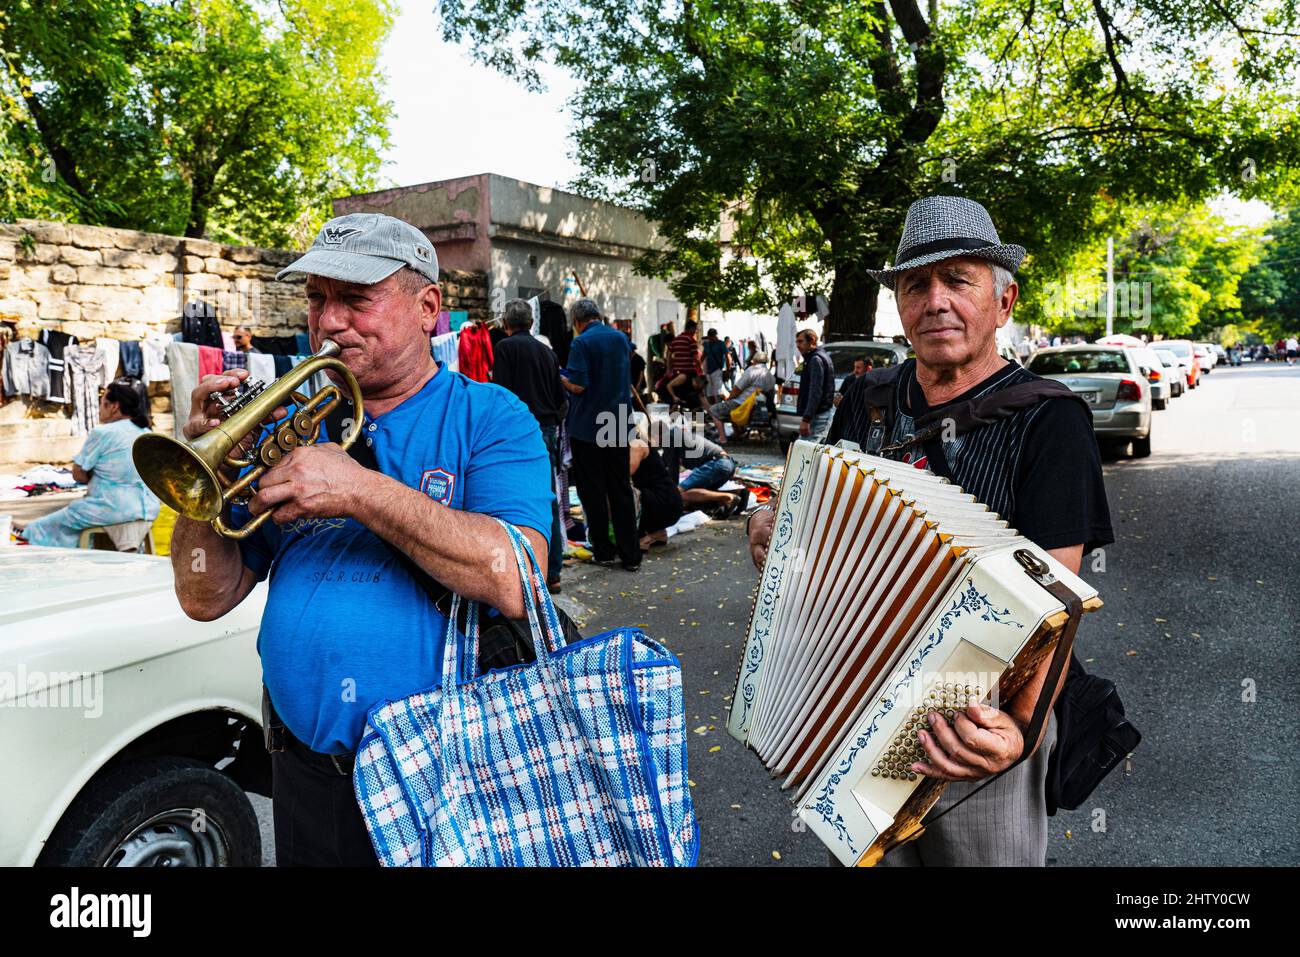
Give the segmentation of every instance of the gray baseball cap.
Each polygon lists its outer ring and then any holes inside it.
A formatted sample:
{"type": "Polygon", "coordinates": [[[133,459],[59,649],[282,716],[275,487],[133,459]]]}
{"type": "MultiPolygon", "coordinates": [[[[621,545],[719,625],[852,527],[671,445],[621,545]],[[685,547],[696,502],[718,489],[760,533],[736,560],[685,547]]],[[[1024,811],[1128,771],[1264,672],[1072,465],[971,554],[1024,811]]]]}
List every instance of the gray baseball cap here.
{"type": "Polygon", "coordinates": [[[437,256],[432,244],[419,229],[397,218],[377,213],[354,213],[332,219],[324,225],[305,254],[277,274],[277,281],[292,273],[318,275],[346,282],[368,285],[380,282],[406,265],[436,283],[439,275],[437,256]]]}

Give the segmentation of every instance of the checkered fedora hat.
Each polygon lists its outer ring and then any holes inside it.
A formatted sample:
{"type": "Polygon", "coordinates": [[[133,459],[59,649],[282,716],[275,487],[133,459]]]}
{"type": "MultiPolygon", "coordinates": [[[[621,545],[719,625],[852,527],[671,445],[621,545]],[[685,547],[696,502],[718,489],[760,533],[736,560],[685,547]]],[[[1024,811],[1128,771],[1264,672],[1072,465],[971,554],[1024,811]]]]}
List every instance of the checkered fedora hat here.
{"type": "Polygon", "coordinates": [[[1026,254],[1025,247],[1001,243],[988,211],[980,203],[960,197],[943,195],[922,198],[912,203],[907,212],[903,231],[892,267],[879,270],[866,270],[871,276],[892,290],[897,276],[902,271],[961,256],[971,256],[988,260],[1015,272],[1026,254]]]}

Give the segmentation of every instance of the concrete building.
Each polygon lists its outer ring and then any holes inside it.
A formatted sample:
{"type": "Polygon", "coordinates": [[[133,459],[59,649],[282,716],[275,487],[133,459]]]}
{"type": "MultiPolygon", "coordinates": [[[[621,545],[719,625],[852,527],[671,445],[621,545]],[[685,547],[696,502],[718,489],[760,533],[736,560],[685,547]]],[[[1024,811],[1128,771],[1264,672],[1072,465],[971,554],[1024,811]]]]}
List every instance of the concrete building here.
{"type": "Polygon", "coordinates": [[[655,225],[634,210],[494,174],[478,175],[351,196],[333,201],[336,214],[377,211],[398,217],[420,228],[435,246],[441,267],[487,275],[487,313],[498,315],[507,300],[518,297],[546,296],[567,307],[585,291],[613,319],[632,319],[635,339],[640,349],[662,321],[675,321],[680,329],[687,310],[664,281],[636,275],[631,264],[636,255],[664,246],[655,225]]]}

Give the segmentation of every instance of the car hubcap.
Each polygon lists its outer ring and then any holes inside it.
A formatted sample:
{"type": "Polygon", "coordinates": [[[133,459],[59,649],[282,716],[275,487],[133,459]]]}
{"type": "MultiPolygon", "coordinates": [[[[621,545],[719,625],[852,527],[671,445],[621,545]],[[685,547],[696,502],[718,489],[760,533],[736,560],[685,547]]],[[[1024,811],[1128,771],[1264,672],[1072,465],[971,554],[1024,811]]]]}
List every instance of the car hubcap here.
{"type": "Polygon", "coordinates": [[[214,820],[191,808],[178,808],[159,813],[135,828],[113,851],[105,861],[105,867],[209,867],[228,866],[229,851],[224,834],[214,820]]]}

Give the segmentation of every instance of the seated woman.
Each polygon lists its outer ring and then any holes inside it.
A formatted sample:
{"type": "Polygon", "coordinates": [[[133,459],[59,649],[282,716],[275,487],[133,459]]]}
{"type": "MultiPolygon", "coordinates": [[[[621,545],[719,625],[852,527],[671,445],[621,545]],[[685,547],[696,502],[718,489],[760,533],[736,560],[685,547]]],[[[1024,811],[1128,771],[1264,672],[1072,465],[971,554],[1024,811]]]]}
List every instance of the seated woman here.
{"type": "Polygon", "coordinates": [[[649,445],[644,436],[643,427],[638,427],[639,436],[630,441],[629,460],[632,483],[640,495],[640,515],[639,530],[642,551],[648,551],[652,545],[667,543],[666,529],[677,523],[683,513],[683,499],[674,477],[670,475],[658,452],[649,445]]]}
{"type": "Polygon", "coordinates": [[[59,510],[27,524],[20,532],[29,544],[73,548],[78,547],[80,532],[86,528],[142,520],[153,521],[160,509],[159,499],[144,485],[132,461],[131,449],[136,437],[148,429],[147,400],[143,387],[134,379],[122,378],[111,382],[100,399],[99,410],[100,425],[93,429],[73,461],[73,478],[90,486],[85,497],[59,510]]]}

